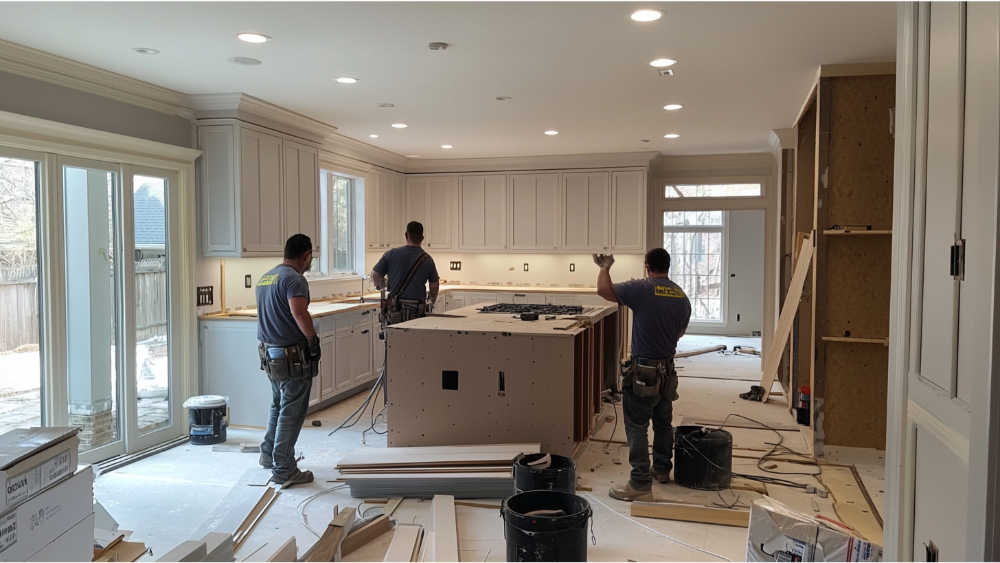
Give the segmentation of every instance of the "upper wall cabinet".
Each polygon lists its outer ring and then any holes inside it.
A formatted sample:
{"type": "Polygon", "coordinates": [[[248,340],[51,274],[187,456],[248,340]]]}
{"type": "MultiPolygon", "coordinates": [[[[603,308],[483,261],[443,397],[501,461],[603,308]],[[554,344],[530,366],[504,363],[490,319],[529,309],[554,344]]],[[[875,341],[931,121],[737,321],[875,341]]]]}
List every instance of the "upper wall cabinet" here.
{"type": "Polygon", "coordinates": [[[199,149],[203,151],[200,166],[200,184],[202,203],[203,253],[207,256],[234,257],[282,256],[285,240],[295,233],[307,234],[319,248],[318,194],[318,150],[286,136],[260,128],[247,126],[237,120],[226,120],[217,125],[198,126],[199,149]]]}
{"type": "Polygon", "coordinates": [[[637,170],[635,171],[616,171],[611,174],[612,187],[611,192],[611,250],[615,252],[645,251],[646,183],[645,171],[637,170]]]}
{"type": "Polygon", "coordinates": [[[513,174],[509,176],[508,187],[510,223],[509,248],[513,250],[542,250],[553,251],[558,249],[557,237],[559,221],[558,205],[559,177],[558,172],[549,174],[513,174]]]}
{"type": "Polygon", "coordinates": [[[459,176],[459,248],[466,250],[502,250],[506,248],[506,200],[507,176],[503,174],[496,175],[459,176]]]}
{"type": "Polygon", "coordinates": [[[609,172],[581,172],[577,173],[563,173],[562,178],[562,187],[560,195],[562,222],[560,247],[565,250],[605,251],[609,248],[610,198],[609,172]]]}
{"type": "Polygon", "coordinates": [[[366,227],[366,247],[371,250],[387,249],[405,244],[404,232],[407,221],[404,216],[405,203],[404,178],[400,174],[381,169],[373,168],[365,187],[366,227]]]}
{"type": "Polygon", "coordinates": [[[452,248],[452,179],[446,176],[434,177],[415,176],[407,178],[406,187],[407,214],[405,218],[406,222],[413,221],[419,221],[424,227],[424,246],[429,249],[444,250],[452,248]]]}

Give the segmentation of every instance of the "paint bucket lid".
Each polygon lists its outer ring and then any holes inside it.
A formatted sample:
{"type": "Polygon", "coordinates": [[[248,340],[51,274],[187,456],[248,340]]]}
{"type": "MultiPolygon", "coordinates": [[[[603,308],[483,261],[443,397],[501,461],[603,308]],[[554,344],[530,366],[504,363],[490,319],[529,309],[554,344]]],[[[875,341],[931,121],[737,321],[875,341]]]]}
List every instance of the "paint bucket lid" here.
{"type": "Polygon", "coordinates": [[[189,409],[206,409],[226,407],[229,399],[229,396],[209,395],[191,397],[181,405],[189,409]]]}

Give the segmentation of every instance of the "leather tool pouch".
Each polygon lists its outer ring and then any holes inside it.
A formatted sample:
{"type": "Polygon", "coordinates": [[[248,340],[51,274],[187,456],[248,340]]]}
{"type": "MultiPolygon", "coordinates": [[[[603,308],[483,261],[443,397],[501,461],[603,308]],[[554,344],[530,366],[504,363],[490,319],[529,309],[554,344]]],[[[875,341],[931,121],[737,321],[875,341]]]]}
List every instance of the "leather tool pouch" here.
{"type": "Polygon", "coordinates": [[[286,381],[290,379],[289,364],[287,356],[283,349],[277,348],[266,348],[264,356],[264,368],[270,380],[277,381],[286,381]]]}
{"type": "Polygon", "coordinates": [[[632,389],[636,396],[643,397],[649,397],[659,395],[664,384],[660,366],[651,366],[635,365],[633,368],[633,378],[632,389]]]}

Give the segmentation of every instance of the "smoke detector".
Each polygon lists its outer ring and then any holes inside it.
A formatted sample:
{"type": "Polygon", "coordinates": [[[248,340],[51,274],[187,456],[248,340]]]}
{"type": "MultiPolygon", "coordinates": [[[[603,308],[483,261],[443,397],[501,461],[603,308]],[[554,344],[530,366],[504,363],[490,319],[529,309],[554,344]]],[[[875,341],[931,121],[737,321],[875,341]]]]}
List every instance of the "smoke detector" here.
{"type": "Polygon", "coordinates": [[[447,50],[449,46],[447,43],[439,42],[433,42],[428,45],[429,49],[437,51],[442,51],[447,50]]]}

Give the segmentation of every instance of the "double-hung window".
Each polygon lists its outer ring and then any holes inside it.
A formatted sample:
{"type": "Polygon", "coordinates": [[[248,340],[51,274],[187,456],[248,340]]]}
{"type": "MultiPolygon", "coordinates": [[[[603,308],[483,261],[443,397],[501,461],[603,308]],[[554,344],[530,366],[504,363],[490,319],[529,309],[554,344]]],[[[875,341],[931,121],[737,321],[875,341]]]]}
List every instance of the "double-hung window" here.
{"type": "Polygon", "coordinates": [[[725,227],[728,211],[669,211],[663,213],[663,245],[671,257],[670,279],[679,285],[691,301],[692,309],[691,321],[699,322],[724,322],[725,270],[725,227]]]}
{"type": "Polygon", "coordinates": [[[338,277],[356,275],[355,249],[356,217],[358,213],[354,178],[336,174],[326,170],[321,170],[320,177],[321,233],[320,251],[314,258],[313,265],[310,271],[312,276],[338,277]]]}

